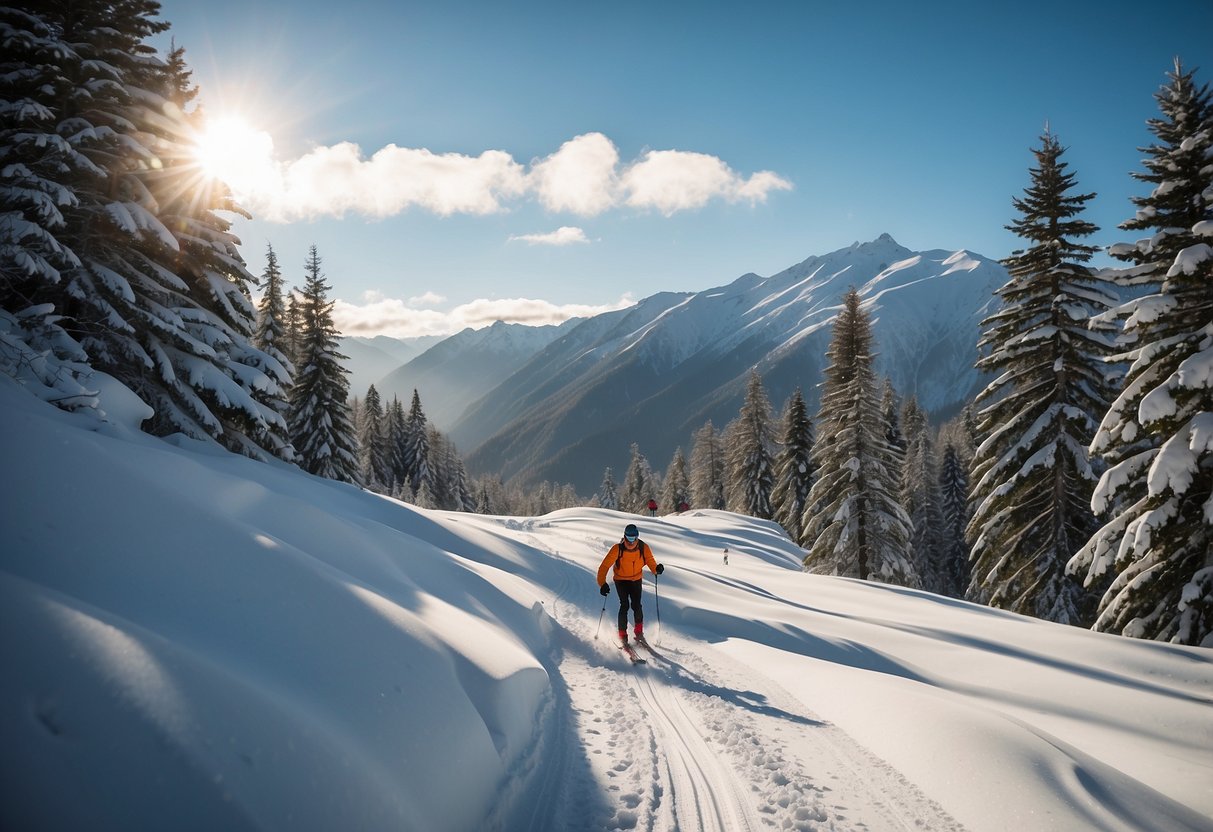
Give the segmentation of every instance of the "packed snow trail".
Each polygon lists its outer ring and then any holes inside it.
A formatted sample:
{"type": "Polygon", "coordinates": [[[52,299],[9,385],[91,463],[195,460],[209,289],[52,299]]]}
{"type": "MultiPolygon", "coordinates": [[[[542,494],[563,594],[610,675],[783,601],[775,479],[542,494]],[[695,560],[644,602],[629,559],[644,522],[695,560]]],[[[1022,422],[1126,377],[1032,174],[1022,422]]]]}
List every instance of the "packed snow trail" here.
{"type": "Polygon", "coordinates": [[[654,680],[648,672],[634,677],[631,686],[644,708],[658,746],[664,754],[663,773],[669,781],[677,828],[703,830],[707,832],[729,832],[733,830],[756,830],[758,825],[747,797],[739,788],[739,782],[718,759],[702,736],[700,727],[693,722],[680,699],[668,685],[654,680]]]}
{"type": "MultiPolygon", "coordinates": [[[[545,547],[540,537],[529,542],[553,555],[552,598],[546,606],[554,624],[550,672],[553,678],[554,707],[548,712],[544,748],[536,748],[526,777],[537,785],[523,794],[524,811],[502,824],[537,830],[566,828],[663,832],[757,832],[768,829],[809,830],[959,830],[960,826],[909,781],[834,726],[824,723],[771,681],[713,651],[709,643],[666,630],[646,665],[632,665],[614,643],[617,601],[610,595],[605,615],[586,585],[593,582],[583,566],[545,547]],[[815,757],[802,761],[786,750],[787,738],[811,731],[815,757]]],[[[646,585],[646,624],[650,635],[658,639],[654,600],[646,585]]],[[[589,541],[591,550],[605,541],[589,541]]]]}

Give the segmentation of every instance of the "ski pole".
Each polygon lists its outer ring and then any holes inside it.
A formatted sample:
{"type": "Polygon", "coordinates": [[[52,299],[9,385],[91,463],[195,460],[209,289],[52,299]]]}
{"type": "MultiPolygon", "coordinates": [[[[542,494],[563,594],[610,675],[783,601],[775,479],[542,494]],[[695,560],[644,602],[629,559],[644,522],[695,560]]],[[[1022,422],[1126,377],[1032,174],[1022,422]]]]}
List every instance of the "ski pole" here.
{"type": "Polygon", "coordinates": [[[659,646],[661,644],[662,626],[661,622],[659,597],[658,578],[654,573],[655,605],[658,622],[658,635],[657,642],[659,646]]]}
{"type": "Polygon", "coordinates": [[[595,635],[595,640],[599,639],[599,635],[602,621],[604,616],[607,603],[607,596],[604,596],[604,600],[603,605],[595,635]]]}

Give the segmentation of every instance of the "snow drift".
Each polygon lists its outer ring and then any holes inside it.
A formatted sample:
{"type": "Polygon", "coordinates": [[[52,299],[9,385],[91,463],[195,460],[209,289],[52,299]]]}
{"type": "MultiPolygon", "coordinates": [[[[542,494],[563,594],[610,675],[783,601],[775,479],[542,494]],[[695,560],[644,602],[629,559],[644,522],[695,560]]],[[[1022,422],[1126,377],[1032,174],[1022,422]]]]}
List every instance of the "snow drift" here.
{"type": "Polygon", "coordinates": [[[651,520],[584,508],[532,519],[427,512],[282,466],[252,462],[188,440],[157,441],[134,430],[141,408],[108,396],[111,424],[57,411],[0,377],[0,441],[7,474],[0,548],[0,772],[3,828],[328,829],[713,828],[885,829],[912,826],[975,829],[1213,829],[1213,663],[1209,651],[1092,634],[909,590],[803,574],[798,552],[773,524],[714,511],[651,520]],[[665,655],[634,669],[594,631],[602,609],[591,573],[629,519],[667,567],[656,599],[646,587],[649,632],[665,655]]]}

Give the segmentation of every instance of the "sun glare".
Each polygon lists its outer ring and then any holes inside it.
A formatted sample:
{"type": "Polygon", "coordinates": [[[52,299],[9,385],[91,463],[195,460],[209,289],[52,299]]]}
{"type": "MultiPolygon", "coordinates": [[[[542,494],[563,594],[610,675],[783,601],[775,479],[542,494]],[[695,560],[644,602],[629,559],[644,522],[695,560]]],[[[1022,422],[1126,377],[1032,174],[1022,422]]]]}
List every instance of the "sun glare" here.
{"type": "Polygon", "coordinates": [[[206,177],[226,183],[238,198],[270,189],[276,176],[276,168],[272,158],[273,142],[268,133],[255,128],[239,116],[223,116],[209,120],[206,126],[196,137],[194,153],[199,166],[206,177]]]}

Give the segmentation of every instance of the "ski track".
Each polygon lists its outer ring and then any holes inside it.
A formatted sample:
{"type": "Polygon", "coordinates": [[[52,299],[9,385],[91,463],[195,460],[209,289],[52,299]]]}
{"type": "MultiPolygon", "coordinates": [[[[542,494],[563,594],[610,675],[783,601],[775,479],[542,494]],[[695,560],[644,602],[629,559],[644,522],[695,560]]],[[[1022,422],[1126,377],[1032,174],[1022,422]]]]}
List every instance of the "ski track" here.
{"type": "MultiPolygon", "coordinates": [[[[711,650],[709,643],[665,633],[666,644],[654,644],[657,656],[637,650],[649,663],[633,665],[618,648],[614,640],[616,604],[587,609],[568,600],[584,596],[585,570],[537,540],[533,544],[555,557],[554,595],[546,610],[555,623],[550,670],[553,692],[542,711],[537,741],[525,752],[502,796],[504,804],[517,804],[511,814],[491,820],[491,828],[524,829],[646,830],[650,832],[759,832],[766,830],[894,832],[925,829],[958,832],[963,828],[903,775],[838,728],[820,719],[775,683],[711,650]]],[[[647,633],[662,639],[646,597],[647,633]]]]}

